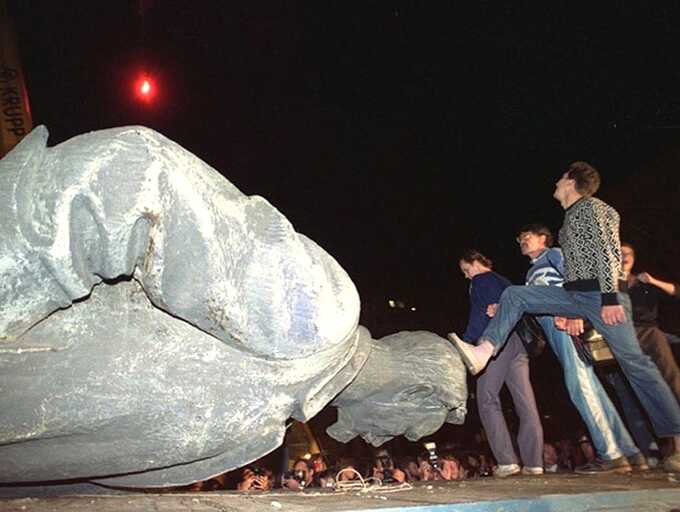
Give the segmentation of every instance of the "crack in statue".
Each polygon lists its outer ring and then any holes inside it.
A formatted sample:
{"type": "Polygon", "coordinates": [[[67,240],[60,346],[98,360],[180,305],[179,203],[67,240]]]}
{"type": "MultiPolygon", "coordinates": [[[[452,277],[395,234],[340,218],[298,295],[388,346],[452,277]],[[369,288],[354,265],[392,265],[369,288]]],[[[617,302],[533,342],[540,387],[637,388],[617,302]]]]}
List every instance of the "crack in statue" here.
{"type": "Polygon", "coordinates": [[[462,423],[466,410],[465,371],[456,353],[444,339],[427,332],[401,333],[376,341],[358,323],[360,304],[356,287],[336,261],[312,241],[295,231],[289,221],[261,196],[246,196],[203,161],[153,130],[141,127],[124,127],[85,134],[48,149],[46,128],[38,127],[0,162],[0,483],[11,483],[84,479],[120,486],[171,486],[206,479],[260,458],[282,444],[287,417],[307,421],[335,398],[340,419],[328,432],[344,442],[359,434],[376,446],[401,433],[414,440],[438,429],[444,421],[462,423]]]}

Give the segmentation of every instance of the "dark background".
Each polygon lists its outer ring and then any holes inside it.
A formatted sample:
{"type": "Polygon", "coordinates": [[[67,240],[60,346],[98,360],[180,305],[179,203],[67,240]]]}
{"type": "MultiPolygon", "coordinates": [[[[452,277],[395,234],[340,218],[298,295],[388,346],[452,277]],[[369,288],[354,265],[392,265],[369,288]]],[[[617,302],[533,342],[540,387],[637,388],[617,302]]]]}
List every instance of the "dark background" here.
{"type": "MultiPolygon", "coordinates": [[[[496,270],[521,283],[527,264],[513,240],[520,225],[538,220],[557,230],[563,211],[551,197],[554,183],[571,160],[588,160],[600,169],[604,181],[600,196],[621,211],[623,237],[637,244],[639,267],[663,279],[680,279],[679,206],[680,116],[680,4],[629,2],[597,3],[581,11],[570,2],[267,2],[146,0],[94,2],[12,1],[7,6],[15,21],[35,125],[46,124],[53,145],[86,131],[138,123],[155,128],[208,162],[245,193],[263,195],[290,219],[296,229],[316,241],[339,261],[357,285],[362,301],[361,321],[377,337],[403,329],[424,329],[443,334],[464,329],[467,315],[467,284],[458,271],[457,258],[464,248],[476,246],[495,261],[496,270]],[[137,101],[131,86],[142,69],[154,75],[159,94],[148,104],[137,101]],[[387,307],[390,298],[404,303],[405,309],[387,307]]],[[[554,364],[534,365],[538,394],[554,402],[554,364]]],[[[667,328],[677,330],[677,305],[664,316],[667,328]]]]}

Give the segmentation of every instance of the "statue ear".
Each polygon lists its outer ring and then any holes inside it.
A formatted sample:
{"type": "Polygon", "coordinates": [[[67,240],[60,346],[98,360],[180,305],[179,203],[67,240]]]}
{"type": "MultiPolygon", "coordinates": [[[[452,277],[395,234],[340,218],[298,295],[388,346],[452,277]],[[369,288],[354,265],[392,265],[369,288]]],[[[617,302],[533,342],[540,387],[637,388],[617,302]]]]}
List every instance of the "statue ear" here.
{"type": "Polygon", "coordinates": [[[14,197],[7,197],[7,204],[16,204],[18,215],[16,221],[25,238],[36,244],[45,244],[50,242],[35,230],[31,221],[35,198],[34,191],[42,189],[45,178],[41,172],[41,168],[47,153],[48,130],[43,124],[34,129],[19,142],[0,162],[0,182],[5,177],[9,177],[9,183],[15,182],[17,186],[8,194],[14,194],[14,197]],[[15,176],[7,176],[11,173],[15,176]]]}
{"type": "Polygon", "coordinates": [[[17,169],[20,173],[27,167],[31,167],[34,169],[40,164],[45,154],[48,136],[48,130],[43,124],[34,129],[28,134],[11,150],[7,154],[0,162],[0,175],[12,169],[17,169]]]}

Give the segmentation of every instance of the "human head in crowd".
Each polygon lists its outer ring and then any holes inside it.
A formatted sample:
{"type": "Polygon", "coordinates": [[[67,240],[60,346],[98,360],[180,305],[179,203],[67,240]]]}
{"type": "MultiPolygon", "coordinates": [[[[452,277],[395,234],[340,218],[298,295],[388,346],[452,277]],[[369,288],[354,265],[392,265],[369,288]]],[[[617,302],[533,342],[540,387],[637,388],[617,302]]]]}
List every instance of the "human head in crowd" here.
{"type": "Polygon", "coordinates": [[[373,477],[377,478],[386,483],[401,483],[406,481],[406,474],[399,468],[395,465],[394,460],[388,450],[384,449],[381,449],[376,452],[373,470],[373,477]]]}
{"type": "Polygon", "coordinates": [[[622,266],[623,270],[626,275],[630,274],[635,263],[635,250],[631,243],[625,242],[621,242],[621,250],[622,266]]]}
{"type": "Polygon", "coordinates": [[[558,453],[557,449],[553,444],[549,442],[545,442],[544,445],[543,455],[544,461],[544,471],[548,473],[553,473],[557,472],[558,468],[558,453]]]}
{"type": "Polygon", "coordinates": [[[469,479],[490,476],[492,473],[493,468],[487,461],[485,455],[479,454],[465,453],[460,456],[459,460],[459,464],[464,477],[469,479]]]}
{"type": "Polygon", "coordinates": [[[585,162],[573,162],[556,183],[553,197],[560,202],[563,207],[567,208],[573,204],[582,197],[589,197],[595,194],[599,188],[600,184],[600,177],[598,171],[589,164],[585,162]]]}
{"type": "Polygon", "coordinates": [[[466,478],[475,478],[479,476],[479,472],[480,462],[476,456],[469,452],[463,452],[465,453],[460,453],[458,459],[461,470],[464,474],[466,478]]]}
{"type": "Polygon", "coordinates": [[[330,468],[323,471],[314,473],[314,479],[311,485],[315,487],[328,488],[334,488],[336,485],[336,476],[338,472],[334,469],[330,468]]]}
{"type": "Polygon", "coordinates": [[[309,465],[313,469],[315,473],[320,473],[327,470],[328,468],[326,461],[321,453],[317,453],[312,456],[309,461],[309,465]]]}
{"type": "Polygon", "coordinates": [[[520,247],[521,253],[526,256],[537,257],[544,249],[553,246],[553,237],[551,232],[547,226],[536,223],[525,225],[521,228],[516,239],[520,247]]]}
{"type": "Polygon", "coordinates": [[[565,438],[557,441],[556,446],[558,450],[558,462],[559,466],[565,469],[572,470],[574,467],[573,459],[574,449],[572,441],[569,439],[565,438]]]}
{"type": "Polygon", "coordinates": [[[478,455],[479,463],[479,476],[483,477],[492,476],[494,467],[494,464],[491,456],[483,453],[478,455]]]}
{"type": "Polygon", "coordinates": [[[201,490],[210,491],[221,490],[227,488],[227,473],[223,473],[212,478],[204,482],[204,488],[201,490]]]}
{"type": "Polygon", "coordinates": [[[241,481],[237,485],[237,490],[245,491],[258,490],[264,491],[272,489],[272,475],[270,470],[257,466],[252,466],[244,469],[242,475],[241,481]]]}
{"type": "Polygon", "coordinates": [[[355,480],[359,479],[359,474],[360,472],[356,460],[352,457],[344,457],[340,459],[338,470],[336,473],[338,481],[346,481],[355,480]]]}
{"type": "Polygon", "coordinates": [[[596,458],[596,454],[590,439],[585,435],[581,435],[578,440],[578,447],[585,461],[590,462],[594,461],[596,458]]]}
{"type": "Polygon", "coordinates": [[[311,485],[314,477],[314,471],[306,459],[297,459],[291,470],[285,473],[282,479],[282,485],[283,487],[295,490],[303,490],[311,485]]]}
{"type": "Polygon", "coordinates": [[[429,453],[425,451],[420,454],[418,458],[418,470],[417,475],[419,480],[457,480],[465,478],[466,474],[466,470],[462,466],[457,458],[451,453],[443,453],[438,459],[437,464],[437,468],[434,468],[430,460],[429,453]]]}
{"type": "Polygon", "coordinates": [[[470,279],[482,273],[490,271],[493,267],[493,262],[480,252],[474,249],[470,249],[461,255],[459,262],[460,269],[466,279],[470,279]]]}
{"type": "Polygon", "coordinates": [[[406,475],[407,481],[419,480],[419,470],[418,463],[415,457],[410,456],[406,456],[401,458],[401,462],[400,466],[406,475]]]}
{"type": "MultiPolygon", "coordinates": [[[[452,453],[443,453],[439,461],[440,466],[439,477],[444,480],[463,480],[466,476],[464,467],[460,464],[459,460],[452,453]]],[[[436,477],[435,479],[440,479],[436,477]]]]}
{"type": "Polygon", "coordinates": [[[593,196],[599,189],[601,180],[599,173],[593,166],[583,161],[577,161],[570,164],[565,174],[570,180],[574,180],[575,189],[580,195],[588,197],[593,196]]]}
{"type": "Polygon", "coordinates": [[[337,472],[327,466],[326,461],[321,453],[313,454],[308,462],[308,466],[313,470],[313,480],[310,485],[314,487],[333,487],[335,482],[335,476],[337,472]]]}

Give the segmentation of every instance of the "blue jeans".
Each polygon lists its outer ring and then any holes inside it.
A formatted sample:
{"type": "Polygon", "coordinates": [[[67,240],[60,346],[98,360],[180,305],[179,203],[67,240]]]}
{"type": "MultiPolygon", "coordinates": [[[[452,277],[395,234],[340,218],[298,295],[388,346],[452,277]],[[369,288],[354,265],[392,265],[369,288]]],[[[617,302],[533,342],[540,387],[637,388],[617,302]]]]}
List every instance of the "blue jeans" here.
{"type": "Polygon", "coordinates": [[[632,322],[631,305],[628,295],[623,293],[618,294],[619,303],[623,305],[626,313],[626,322],[612,326],[606,325],[601,319],[601,296],[599,292],[585,292],[567,291],[560,287],[550,286],[510,286],[502,293],[499,308],[480,338],[494,344],[494,355],[502,347],[511,331],[524,313],[586,318],[591,322],[597,331],[605,337],[623,372],[626,376],[647,413],[658,437],[668,437],[680,435],[680,406],[651,358],[643,353],[638,342],[632,322]]]}
{"type": "Polygon", "coordinates": [[[633,455],[640,451],[631,437],[615,407],[598,378],[592,366],[586,363],[580,358],[570,337],[567,333],[556,328],[552,317],[542,316],[537,318],[546,335],[549,344],[563,367],[565,384],[572,402],[579,412],[589,432],[593,444],[599,456],[604,459],[611,460],[624,455],[628,456],[633,455]]]}
{"type": "Polygon", "coordinates": [[[630,385],[618,369],[606,373],[605,377],[614,389],[618,397],[631,434],[640,450],[647,456],[658,456],[659,449],[646,416],[638,400],[635,396],[630,385]]]}

